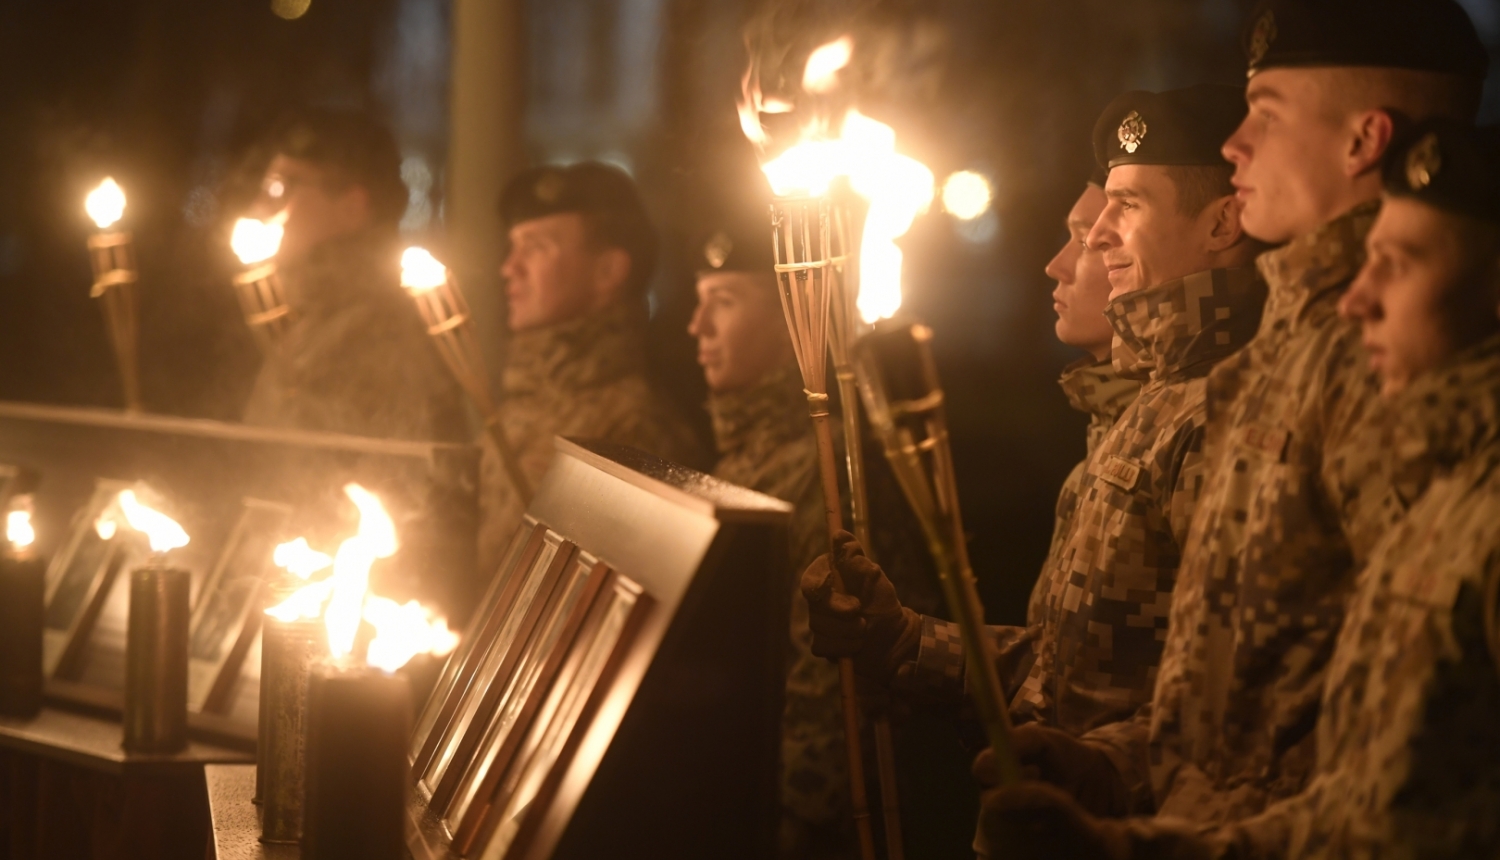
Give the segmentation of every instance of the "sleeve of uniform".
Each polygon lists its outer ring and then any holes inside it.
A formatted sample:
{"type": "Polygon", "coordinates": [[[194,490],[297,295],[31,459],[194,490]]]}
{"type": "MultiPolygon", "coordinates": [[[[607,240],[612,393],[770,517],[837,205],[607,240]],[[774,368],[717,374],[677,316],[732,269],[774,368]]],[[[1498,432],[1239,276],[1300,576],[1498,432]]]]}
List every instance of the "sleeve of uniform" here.
{"type": "Polygon", "coordinates": [[[1149,747],[1152,706],[1148,703],[1140,708],[1130,719],[1104,725],[1090,731],[1081,737],[1084,742],[1101,750],[1110,758],[1127,792],[1131,811],[1136,814],[1148,814],[1156,809],[1152,786],[1149,747]]]}
{"type": "MultiPolygon", "coordinates": [[[[894,686],[901,691],[950,704],[960,704],[968,692],[967,673],[960,629],[956,623],[929,616],[923,616],[918,649],[915,658],[898,668],[894,686]]],[[[986,628],[995,649],[997,670],[1008,702],[1028,674],[1035,656],[1033,646],[1037,630],[1033,628],[1010,626],[991,626],[986,628]]]]}
{"type": "Polygon", "coordinates": [[[1201,412],[1191,425],[1183,428],[1178,432],[1171,447],[1163,508],[1170,531],[1179,548],[1186,544],[1189,528],[1206,480],[1206,463],[1203,450],[1204,428],[1201,412]]]}

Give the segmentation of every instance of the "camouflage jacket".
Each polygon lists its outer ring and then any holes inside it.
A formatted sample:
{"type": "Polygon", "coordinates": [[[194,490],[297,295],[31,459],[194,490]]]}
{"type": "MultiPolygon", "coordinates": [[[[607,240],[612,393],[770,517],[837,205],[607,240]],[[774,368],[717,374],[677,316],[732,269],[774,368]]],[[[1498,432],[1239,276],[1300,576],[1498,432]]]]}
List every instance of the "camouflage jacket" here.
{"type": "Polygon", "coordinates": [[[412,301],[400,286],[394,240],[364,233],[323,243],[301,260],[281,266],[280,272],[294,316],[284,335],[265,357],[243,414],[248,424],[414,440],[464,441],[467,425],[461,393],[426,332],[412,301]]]}
{"type": "MultiPolygon", "coordinates": [[[[1086,434],[1086,456],[1071,471],[1063,485],[1056,504],[1054,531],[1048,555],[1049,560],[1057,557],[1061,543],[1068,535],[1090,456],[1140,390],[1140,380],[1121,376],[1111,361],[1099,361],[1087,356],[1064,368],[1059,384],[1072,407],[1090,416],[1086,434]]],[[[1041,577],[1033,591],[1028,609],[1028,620],[1038,618],[1039,605],[1046,590],[1041,577]]]]}
{"type": "MultiPolygon", "coordinates": [[[[1492,588],[1500,574],[1500,340],[1497,336],[1441,370],[1418,379],[1394,403],[1392,450],[1401,487],[1416,484],[1435,470],[1431,486],[1400,523],[1377,544],[1360,575],[1329,663],[1317,729],[1317,771],[1303,792],[1272,804],[1260,815],[1199,832],[1209,849],[1176,835],[1161,839],[1162,822],[1141,831],[1134,853],[1160,858],[1209,856],[1245,860],[1316,857],[1447,858],[1494,857],[1500,850],[1500,672],[1486,636],[1487,617],[1495,610],[1492,588]]],[[[1181,831],[1193,833],[1192,823],[1181,821],[1181,831]]]]}
{"type": "MultiPolygon", "coordinates": [[[[632,446],[685,465],[702,466],[699,447],[693,433],[647,379],[646,321],[643,309],[624,304],[549,328],[516,333],[510,343],[502,384],[501,422],[506,436],[534,490],[552,463],[556,435],[599,438],[632,446]]],[[[488,434],[482,434],[479,561],[486,578],[496,565],[524,513],[521,500],[507,478],[498,453],[488,434]]]]}
{"type": "Polygon", "coordinates": [[[708,405],[720,458],[713,475],[794,504],[791,526],[788,587],[793,591],[786,694],[782,736],[782,760],[783,856],[800,856],[799,844],[807,840],[801,832],[807,825],[834,822],[840,827],[847,812],[846,768],[837,664],[812,655],[807,606],[797,587],[798,575],[819,555],[827,551],[828,536],[818,471],[818,452],[801,379],[795,364],[778,370],[748,391],[712,395],[708,405]]]}
{"type": "Polygon", "coordinates": [[[1358,326],[1337,317],[1336,302],[1363,262],[1363,241],[1379,205],[1372,201],[1257,260],[1270,290],[1260,330],[1247,347],[1214,369],[1208,379],[1205,453],[1207,482],[1185,547],[1154,699],[1134,720],[1104,726],[1089,737],[1110,752],[1140,807],[1209,823],[1256,813],[1269,801],[1298,792],[1312,767],[1316,718],[1324,676],[1355,573],[1380,535],[1404,513],[1370,417],[1378,406],[1378,388],[1361,347],[1358,326]]]}

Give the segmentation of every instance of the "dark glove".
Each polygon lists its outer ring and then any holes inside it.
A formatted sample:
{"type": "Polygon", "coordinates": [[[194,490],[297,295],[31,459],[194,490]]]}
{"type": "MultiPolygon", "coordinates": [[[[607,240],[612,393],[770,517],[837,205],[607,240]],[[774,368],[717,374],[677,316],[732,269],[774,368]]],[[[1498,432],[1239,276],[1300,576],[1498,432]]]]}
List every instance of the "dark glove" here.
{"type": "Polygon", "coordinates": [[[914,657],[920,639],[921,619],[917,613],[902,606],[891,583],[879,566],[868,558],[852,534],[841,531],[834,536],[834,563],[830,566],[828,554],[817,558],[802,575],[801,590],[808,603],[813,653],[828,659],[853,658],[859,674],[883,683],[888,681],[901,663],[914,657]]]}
{"type": "MultiPolygon", "coordinates": [[[[1029,724],[1015,728],[1012,737],[1013,747],[1024,778],[1049,783],[1068,793],[1090,814],[1102,817],[1120,817],[1129,813],[1129,795],[1116,767],[1106,753],[1058,729],[1029,724]]],[[[984,787],[994,787],[998,782],[991,751],[986,748],[975,761],[972,769],[976,778],[984,787]]]]}
{"type": "Polygon", "coordinates": [[[982,793],[976,847],[979,856],[1017,860],[1065,858],[1069,860],[1127,860],[1131,847],[1122,822],[1093,818],[1062,790],[1044,783],[1024,782],[1016,785],[992,789],[982,793]]]}

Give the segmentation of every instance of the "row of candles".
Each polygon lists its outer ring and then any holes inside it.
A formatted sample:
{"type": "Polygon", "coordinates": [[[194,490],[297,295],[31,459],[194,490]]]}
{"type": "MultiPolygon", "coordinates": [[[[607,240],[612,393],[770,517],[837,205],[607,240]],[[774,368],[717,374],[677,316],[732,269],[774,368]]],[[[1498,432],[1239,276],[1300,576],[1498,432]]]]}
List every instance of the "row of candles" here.
{"type": "MultiPolygon", "coordinates": [[[[358,528],[331,556],[313,549],[304,537],[276,546],[272,560],[286,575],[271,587],[263,627],[257,786],[265,842],[302,844],[304,857],[398,858],[404,856],[404,804],[409,781],[407,751],[413,707],[408,681],[396,672],[418,654],[447,655],[459,642],[446,623],[417,601],[400,603],[370,592],[370,567],[396,553],[399,543],[394,524],[377,496],[356,483],[344,489],[359,514],[358,528]]],[[[142,564],[130,572],[122,744],[129,753],[169,756],[187,747],[188,632],[191,574],[171,561],[171,554],[191,540],[180,524],[126,489],[95,526],[102,536],[127,528],[144,536],[152,552],[142,564]]],[[[42,649],[46,564],[36,550],[29,495],[14,499],[6,517],[6,543],[0,555],[0,716],[34,717],[43,705],[42,649]]]]}

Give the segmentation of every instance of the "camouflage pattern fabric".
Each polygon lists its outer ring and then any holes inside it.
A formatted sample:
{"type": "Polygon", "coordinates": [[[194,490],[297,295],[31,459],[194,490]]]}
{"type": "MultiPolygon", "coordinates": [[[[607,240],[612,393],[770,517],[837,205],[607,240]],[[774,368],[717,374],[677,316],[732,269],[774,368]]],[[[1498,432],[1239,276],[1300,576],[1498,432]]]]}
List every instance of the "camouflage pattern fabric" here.
{"type": "MultiPolygon", "coordinates": [[[[502,427],[534,489],[539,485],[554,457],[554,436],[592,437],[632,446],[686,466],[705,465],[694,433],[647,380],[645,308],[624,302],[600,312],[551,327],[517,333],[511,340],[502,381],[502,427]]],[[[521,500],[507,478],[497,450],[487,434],[481,434],[479,563],[486,579],[496,566],[523,514],[521,500]]]]}
{"type": "Polygon", "coordinates": [[[1271,801],[1301,790],[1313,765],[1314,733],[1323,681],[1355,574],[1380,535],[1405,513],[1380,444],[1370,438],[1379,392],[1360,344],[1359,327],[1336,316],[1336,302],[1363,262],[1363,242],[1379,206],[1374,200],[1257,260],[1270,290],[1260,330],[1248,346],[1215,368],[1208,378],[1205,454],[1208,478],[1183,554],[1155,696],[1134,720],[1104,726],[1087,737],[1111,754],[1139,808],[1210,824],[1254,814],[1271,801]]]}
{"type": "MultiPolygon", "coordinates": [[[[1034,643],[1040,632],[1045,597],[1052,590],[1047,574],[1068,538],[1092,453],[1140,391],[1140,380],[1123,378],[1110,362],[1100,362],[1088,357],[1066,367],[1059,382],[1072,407],[1091,416],[1086,438],[1087,456],[1071,471],[1062,488],[1056,507],[1056,521],[1047,564],[1034,587],[1028,607],[1027,627],[999,626],[989,627],[1000,663],[1000,678],[1012,696],[1030,671],[1035,656],[1034,643]]],[[[965,694],[965,662],[957,624],[929,615],[923,617],[918,652],[914,660],[898,668],[894,687],[905,694],[948,704],[961,703],[965,694]]]]}
{"type": "Polygon", "coordinates": [[[1214,365],[1242,347],[1256,332],[1266,291],[1252,268],[1212,270],[1118,297],[1104,311],[1116,332],[1111,356],[1121,377],[1145,380],[1140,393],[1089,457],[1070,531],[1043,574],[1048,587],[1039,608],[1040,634],[1033,667],[1011,706],[1016,722],[1036,721],[1078,734],[1130,716],[1152,696],[1183,544],[1203,485],[1202,433],[1205,416],[1205,376],[1214,365]]]}
{"type": "Polygon", "coordinates": [[[302,259],[279,267],[294,316],[283,337],[266,355],[243,414],[246,424],[422,441],[465,441],[468,427],[461,393],[426,332],[412,300],[399,285],[397,237],[367,232],[325,242],[302,259]]]}
{"type": "Polygon", "coordinates": [[[720,458],[713,475],[794,504],[790,536],[791,573],[788,584],[793,591],[785,707],[782,724],[782,754],[780,856],[784,858],[855,856],[848,807],[847,770],[837,664],[812,655],[807,605],[798,588],[798,574],[827,549],[828,535],[818,471],[818,452],[799,373],[794,364],[774,371],[757,385],[741,392],[712,395],[708,405],[720,458]]]}

